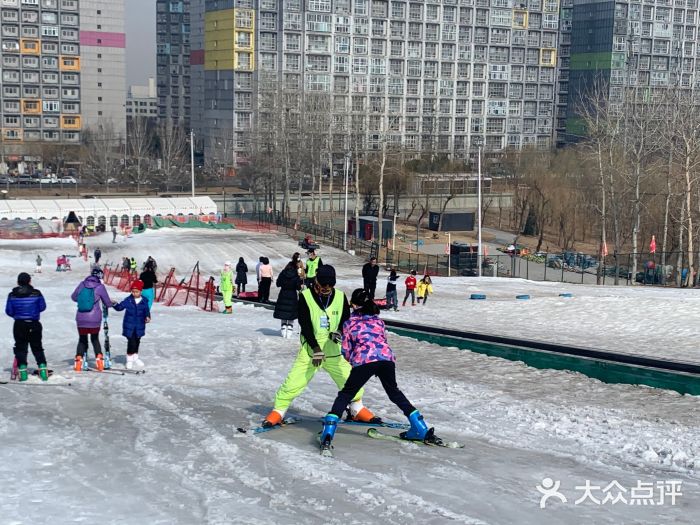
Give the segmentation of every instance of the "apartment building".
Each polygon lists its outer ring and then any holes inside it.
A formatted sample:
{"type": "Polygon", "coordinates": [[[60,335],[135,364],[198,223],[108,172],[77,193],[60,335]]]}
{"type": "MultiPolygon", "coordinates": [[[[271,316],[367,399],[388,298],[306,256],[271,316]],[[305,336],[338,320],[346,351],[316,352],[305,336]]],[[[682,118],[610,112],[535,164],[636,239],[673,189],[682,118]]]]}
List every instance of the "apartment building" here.
{"type": "Polygon", "coordinates": [[[0,0],[2,82],[0,90],[0,107],[2,156],[10,163],[41,162],[40,144],[78,145],[81,141],[81,132],[103,115],[115,119],[115,125],[124,120],[123,0],[0,0]],[[100,19],[100,10],[115,14],[120,3],[122,23],[117,43],[103,39],[104,32],[113,30],[110,20],[103,29],[98,23],[91,25],[91,18],[100,19]],[[122,48],[121,62],[112,53],[99,58],[100,49],[111,49],[122,48]],[[98,85],[102,59],[110,66],[105,72],[104,86],[98,85]],[[106,90],[110,95],[97,94],[106,90]]]}
{"type": "Polygon", "coordinates": [[[126,118],[128,123],[135,118],[142,118],[151,119],[155,122],[158,118],[158,100],[157,95],[156,82],[154,78],[150,78],[147,86],[136,85],[130,86],[128,92],[126,100],[126,118]]]}
{"type": "Polygon", "coordinates": [[[693,89],[700,87],[700,78],[697,74],[697,58],[700,54],[698,43],[698,31],[700,24],[700,13],[697,0],[630,0],[624,1],[576,0],[572,13],[571,56],[568,87],[567,130],[573,140],[583,131],[576,114],[577,105],[589,94],[595,81],[603,89],[611,102],[622,102],[628,92],[644,93],[641,100],[652,99],[656,91],[663,91],[670,87],[693,89]]]}
{"type": "Polygon", "coordinates": [[[415,152],[430,151],[462,158],[474,154],[478,146],[492,151],[529,146],[549,147],[553,142],[557,99],[557,74],[560,14],[560,0],[432,0],[416,2],[397,0],[209,0],[192,5],[204,13],[203,49],[199,39],[196,47],[203,50],[204,89],[192,91],[203,113],[201,135],[212,144],[232,137],[238,163],[245,158],[248,138],[259,123],[260,93],[280,83],[286,92],[327,93],[332,100],[333,126],[333,148],[340,156],[348,147],[348,128],[367,130],[367,147],[378,149],[383,139],[415,152]]]}
{"type": "Polygon", "coordinates": [[[156,4],[157,28],[157,81],[160,118],[183,126],[189,130],[191,105],[190,86],[190,20],[192,15],[191,0],[157,0],[156,4]]]}
{"type": "Polygon", "coordinates": [[[124,0],[79,0],[80,8],[80,43],[81,65],[81,96],[83,111],[83,129],[94,128],[104,122],[109,122],[118,137],[123,140],[126,136],[126,121],[125,110],[127,89],[126,80],[126,54],[125,9],[124,0]]]}

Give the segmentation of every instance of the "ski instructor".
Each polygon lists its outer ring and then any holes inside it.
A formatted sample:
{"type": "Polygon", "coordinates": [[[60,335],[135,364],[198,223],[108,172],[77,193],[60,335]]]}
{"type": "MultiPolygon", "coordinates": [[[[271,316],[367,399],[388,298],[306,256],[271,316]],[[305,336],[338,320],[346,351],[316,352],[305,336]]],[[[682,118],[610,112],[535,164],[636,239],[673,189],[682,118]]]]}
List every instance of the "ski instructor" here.
{"type": "MultiPolygon", "coordinates": [[[[266,417],[261,426],[269,427],[281,424],[288,408],[296,397],[300,395],[321,367],[329,374],[340,390],[344,387],[352,369],[350,365],[342,356],[340,330],[343,325],[350,317],[350,308],[346,297],[342,291],[335,289],[336,275],[334,268],[328,264],[319,267],[312,286],[301,293],[298,306],[298,318],[301,334],[301,347],[285,380],[276,393],[273,409],[266,417]]],[[[366,422],[382,422],[373,413],[362,404],[363,389],[358,389],[350,404],[350,413],[355,420],[366,422]]]]}

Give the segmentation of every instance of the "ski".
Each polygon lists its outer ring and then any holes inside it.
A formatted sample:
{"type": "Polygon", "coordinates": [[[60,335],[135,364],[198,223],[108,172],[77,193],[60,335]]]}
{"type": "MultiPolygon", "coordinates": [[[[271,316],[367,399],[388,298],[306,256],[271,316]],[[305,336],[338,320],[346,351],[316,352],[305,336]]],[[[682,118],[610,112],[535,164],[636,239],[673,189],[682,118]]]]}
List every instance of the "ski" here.
{"type": "Polygon", "coordinates": [[[146,373],[146,369],[122,369],[118,371],[125,373],[124,374],[142,375],[146,373]]]}
{"type": "Polygon", "coordinates": [[[72,383],[68,382],[69,383],[52,383],[41,381],[43,382],[32,382],[26,381],[22,382],[18,381],[0,381],[0,385],[18,385],[42,387],[53,387],[68,386],[72,386],[72,383]]]}
{"type": "Polygon", "coordinates": [[[107,369],[101,371],[91,367],[89,367],[86,371],[99,373],[101,374],[118,375],[122,376],[127,375],[122,371],[107,369]]]}
{"type": "Polygon", "coordinates": [[[111,348],[109,336],[108,312],[108,308],[104,304],[102,305],[103,311],[103,329],[105,334],[104,355],[104,369],[107,370],[111,369],[112,362],[111,361],[111,348]]]}
{"type": "Polygon", "coordinates": [[[465,448],[464,444],[456,442],[447,442],[436,436],[433,436],[426,441],[405,439],[400,437],[384,433],[374,428],[370,428],[367,432],[368,437],[387,441],[410,442],[420,444],[424,444],[428,446],[438,446],[448,448],[465,448]]]}
{"type": "Polygon", "coordinates": [[[397,429],[406,430],[410,429],[410,424],[394,422],[388,422],[376,423],[344,420],[337,422],[342,425],[358,426],[371,427],[379,427],[397,429]]]}
{"type": "MultiPolygon", "coordinates": [[[[36,369],[32,371],[32,375],[36,376],[40,376],[40,370],[38,369],[36,369]]],[[[47,369],[48,377],[50,377],[52,376],[54,372],[52,369],[47,369]]]]}
{"type": "Polygon", "coordinates": [[[13,364],[11,370],[10,379],[14,381],[18,379],[19,377],[19,371],[18,364],[16,356],[13,361],[13,364]]]}
{"type": "Polygon", "coordinates": [[[247,428],[239,427],[238,426],[236,430],[241,433],[245,433],[256,434],[267,432],[300,422],[301,418],[290,416],[284,418],[281,424],[276,425],[269,427],[263,427],[263,426],[247,428]]]}

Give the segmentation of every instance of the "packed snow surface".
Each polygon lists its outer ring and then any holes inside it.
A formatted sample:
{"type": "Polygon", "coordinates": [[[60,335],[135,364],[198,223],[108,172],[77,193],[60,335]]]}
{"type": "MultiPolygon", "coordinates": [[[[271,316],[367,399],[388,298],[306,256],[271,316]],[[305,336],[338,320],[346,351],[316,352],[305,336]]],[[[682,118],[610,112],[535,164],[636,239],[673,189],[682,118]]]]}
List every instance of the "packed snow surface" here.
{"type": "MultiPolygon", "coordinates": [[[[50,239],[33,241],[0,241],[0,284],[9,293],[19,271],[32,271],[37,253],[44,258],[43,273],[34,275],[33,284],[45,294],[49,309],[42,316],[44,344],[54,376],[46,386],[33,379],[26,385],[0,385],[0,524],[126,523],[131,524],[372,524],[453,523],[496,524],[692,524],[700,511],[698,398],[645,387],[606,384],[574,373],[534,369],[518,363],[389,335],[396,353],[399,386],[440,436],[467,444],[456,450],[370,440],[362,427],[341,427],[335,436],[335,458],[322,458],[315,437],[338,389],[321,371],[289,410],[304,419],[298,424],[256,436],[237,433],[236,427],[259,425],[298,350],[298,341],[280,338],[279,323],[268,310],[237,304],[231,317],[194,308],[156,305],[139,353],[149,369],[143,377],[72,372],[77,336],[70,293],[88,271],[88,263],[73,259],[73,272],[54,272],[53,260],[62,253],[76,254],[71,240],[50,239]],[[566,503],[551,497],[539,508],[546,477],[557,482],[566,503]],[[679,480],[682,494],[659,505],[661,491],[679,480]],[[633,493],[643,503],[641,487],[651,486],[655,505],[631,504],[633,493]],[[577,503],[589,481],[593,497],[577,503]]],[[[700,362],[697,291],[582,286],[487,278],[435,278],[435,293],[425,306],[407,306],[386,316],[406,321],[689,361],[700,362]],[[469,301],[470,293],[486,293],[487,301],[469,301]],[[516,301],[516,294],[530,294],[530,301],[516,301]]],[[[224,261],[244,257],[250,269],[249,283],[255,283],[254,266],[259,255],[269,256],[277,273],[297,247],[291,239],[277,234],[159,230],[111,243],[111,234],[87,239],[91,251],[100,245],[104,262],[132,255],[141,263],[150,254],[158,260],[160,276],[172,265],[183,279],[199,260],[203,274],[217,276],[224,261]]],[[[348,293],[361,283],[359,259],[332,249],[321,249],[320,256],[339,271],[339,287],[348,293]]],[[[364,403],[387,420],[403,420],[375,379],[367,387],[364,403]]],[[[121,313],[110,311],[110,336],[117,369],[124,364],[125,339],[120,336],[121,313]]],[[[12,320],[4,316],[1,328],[5,336],[0,352],[5,378],[12,360],[12,320]]],[[[382,296],[387,272],[381,271],[377,290],[382,296]]],[[[122,299],[126,294],[110,287],[110,296],[122,299]]]]}

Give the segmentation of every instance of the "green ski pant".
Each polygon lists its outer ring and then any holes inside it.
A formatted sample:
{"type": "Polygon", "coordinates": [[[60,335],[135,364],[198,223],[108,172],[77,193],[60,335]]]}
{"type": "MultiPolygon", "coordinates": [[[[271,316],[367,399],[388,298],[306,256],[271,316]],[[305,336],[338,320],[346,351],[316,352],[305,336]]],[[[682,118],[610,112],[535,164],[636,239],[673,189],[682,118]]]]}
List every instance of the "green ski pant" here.
{"type": "Polygon", "coordinates": [[[233,290],[231,289],[227,289],[225,290],[221,290],[224,306],[227,308],[232,306],[232,298],[233,290]]]}
{"type": "MultiPolygon", "coordinates": [[[[312,358],[304,348],[300,348],[296,358],[285,380],[276,393],[274,404],[274,409],[283,413],[287,410],[295,398],[301,394],[318,370],[322,368],[328,373],[336,384],[340,392],[343,388],[352,369],[351,365],[341,356],[326,358],[319,367],[313,367],[312,358]]],[[[364,392],[361,388],[351,401],[356,401],[361,399],[364,392]]]]}

